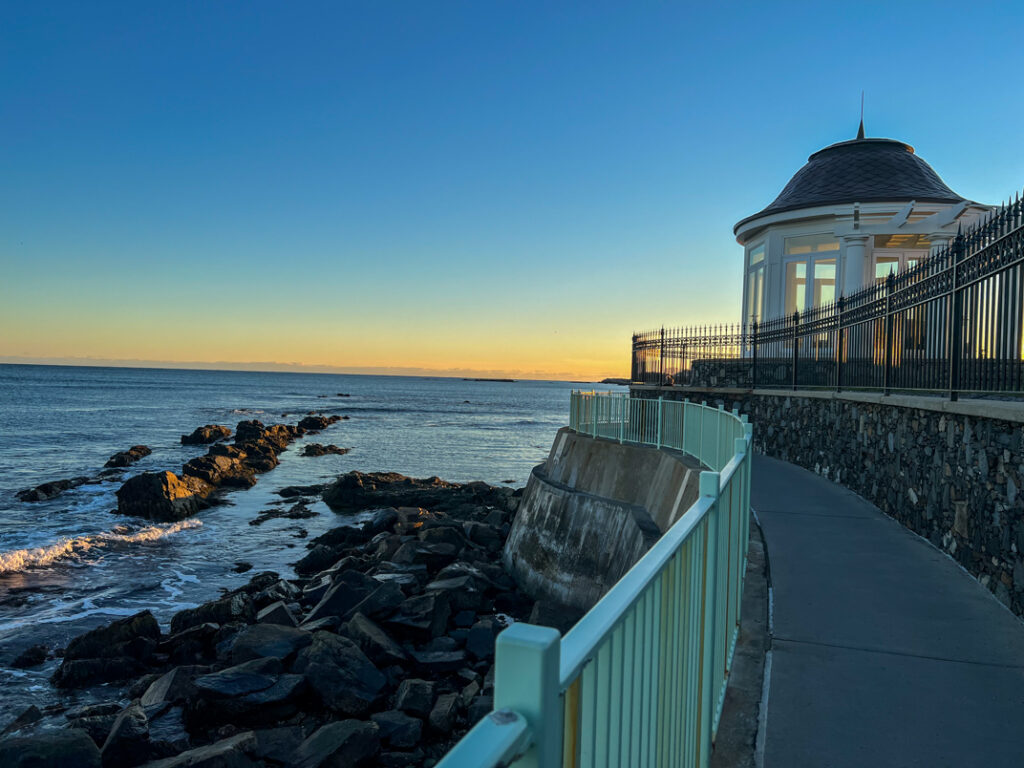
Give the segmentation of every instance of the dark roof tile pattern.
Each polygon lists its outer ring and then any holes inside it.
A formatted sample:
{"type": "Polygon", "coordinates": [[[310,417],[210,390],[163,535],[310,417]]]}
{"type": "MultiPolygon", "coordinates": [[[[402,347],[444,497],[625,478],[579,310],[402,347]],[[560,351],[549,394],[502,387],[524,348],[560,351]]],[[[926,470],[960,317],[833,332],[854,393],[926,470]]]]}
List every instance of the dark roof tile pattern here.
{"type": "Polygon", "coordinates": [[[779,195],[769,206],[737,223],[734,232],[748,222],[770,214],[811,207],[859,202],[902,201],[957,203],[964,199],[951,190],[925,161],[916,155],[912,147],[902,142],[889,139],[869,138],[837,143],[812,154],[805,165],[795,174],[779,195]]]}

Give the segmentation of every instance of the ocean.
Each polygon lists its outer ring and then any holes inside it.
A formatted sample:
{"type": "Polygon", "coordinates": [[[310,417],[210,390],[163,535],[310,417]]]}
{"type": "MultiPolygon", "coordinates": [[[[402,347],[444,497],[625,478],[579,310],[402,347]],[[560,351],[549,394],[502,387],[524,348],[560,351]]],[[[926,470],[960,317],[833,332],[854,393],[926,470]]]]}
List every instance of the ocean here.
{"type": "Polygon", "coordinates": [[[20,651],[39,642],[58,649],[74,636],[113,619],[149,608],[164,626],[176,611],[213,599],[264,569],[294,576],[289,564],[303,556],[308,539],[347,521],[320,502],[310,507],[319,514],[306,520],[272,519],[258,526],[248,524],[280,497],[274,492],[285,486],[326,482],[348,471],[394,471],[411,476],[523,486],[531,468],[545,458],[556,430],[567,423],[570,390],[581,385],[564,382],[498,382],[437,378],[52,366],[0,365],[0,688],[0,727],[31,702],[39,706],[103,693],[58,693],[47,683],[56,661],[31,670],[10,669],[9,663],[20,651]],[[319,434],[300,439],[281,455],[279,467],[259,477],[256,487],[228,494],[228,501],[179,524],[158,524],[117,515],[115,492],[124,479],[140,471],[180,470],[183,463],[206,452],[206,446],[181,446],[179,437],[206,423],[235,426],[241,420],[294,423],[310,411],[349,416],[319,434]],[[111,455],[140,443],[153,450],[115,482],[82,485],[45,502],[20,502],[15,493],[49,481],[98,473],[111,455]],[[349,454],[302,457],[299,451],[306,442],[333,443],[353,450],[349,454]],[[237,562],[253,566],[249,573],[235,573],[237,562]]]}

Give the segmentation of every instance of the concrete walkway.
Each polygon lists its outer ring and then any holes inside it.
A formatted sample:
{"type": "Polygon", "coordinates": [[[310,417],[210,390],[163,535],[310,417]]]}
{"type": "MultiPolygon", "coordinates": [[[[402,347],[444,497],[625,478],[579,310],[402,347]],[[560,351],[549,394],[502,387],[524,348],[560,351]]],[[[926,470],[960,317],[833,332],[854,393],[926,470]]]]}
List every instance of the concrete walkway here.
{"type": "Polygon", "coordinates": [[[768,693],[763,725],[764,768],[919,766],[1024,766],[1024,625],[953,561],[848,490],[790,464],[759,456],[754,463],[752,502],[765,536],[774,599],[768,693]]]}

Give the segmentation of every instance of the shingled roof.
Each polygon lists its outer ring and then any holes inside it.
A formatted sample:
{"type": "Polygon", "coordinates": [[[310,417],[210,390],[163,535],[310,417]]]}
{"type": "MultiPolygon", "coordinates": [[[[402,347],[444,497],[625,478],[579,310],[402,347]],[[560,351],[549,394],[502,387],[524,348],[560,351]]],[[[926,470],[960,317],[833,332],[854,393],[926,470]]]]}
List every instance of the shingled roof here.
{"type": "Polygon", "coordinates": [[[949,188],[926,162],[915,154],[913,147],[899,141],[877,138],[859,138],[829,146],[811,155],[806,163],[792,178],[779,195],[769,206],[737,223],[734,232],[750,221],[771,214],[812,207],[860,202],[896,202],[957,203],[964,199],[949,188]]]}

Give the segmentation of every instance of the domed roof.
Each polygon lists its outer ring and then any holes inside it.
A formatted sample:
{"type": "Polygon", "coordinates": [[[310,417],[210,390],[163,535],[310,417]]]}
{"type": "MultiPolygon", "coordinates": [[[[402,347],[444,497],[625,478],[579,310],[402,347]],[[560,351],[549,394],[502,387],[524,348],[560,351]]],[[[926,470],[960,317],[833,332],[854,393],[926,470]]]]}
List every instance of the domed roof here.
{"type": "Polygon", "coordinates": [[[854,140],[833,144],[811,155],[805,165],[795,174],[776,199],[763,210],[738,222],[733,232],[748,222],[767,215],[804,208],[859,202],[900,202],[957,203],[965,199],[952,191],[926,162],[915,154],[912,146],[890,139],[858,137],[854,140]]]}

